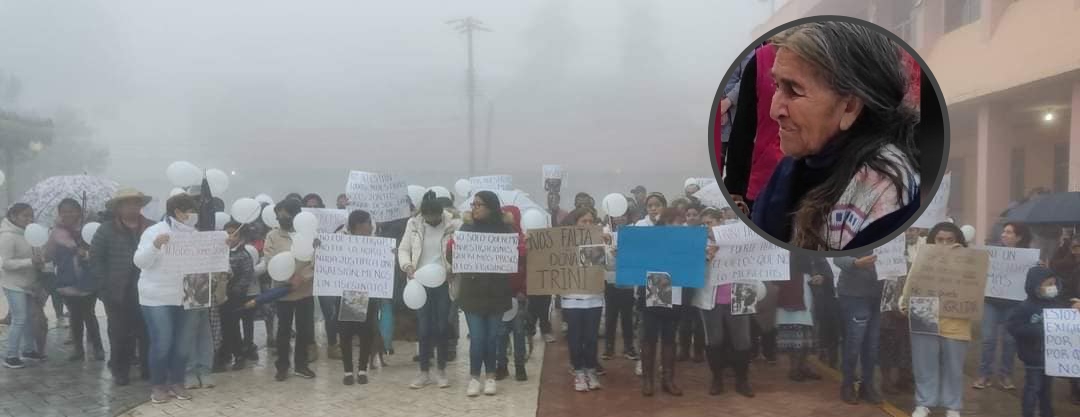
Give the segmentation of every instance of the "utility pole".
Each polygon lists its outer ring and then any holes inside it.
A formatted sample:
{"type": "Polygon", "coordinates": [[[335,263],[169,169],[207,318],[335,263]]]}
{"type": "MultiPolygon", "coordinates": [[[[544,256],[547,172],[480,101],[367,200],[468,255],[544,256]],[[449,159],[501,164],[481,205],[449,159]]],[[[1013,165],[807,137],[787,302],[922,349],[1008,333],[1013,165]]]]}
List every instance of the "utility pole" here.
{"type": "Polygon", "coordinates": [[[469,156],[469,176],[475,175],[475,105],[474,101],[476,96],[475,73],[473,54],[473,31],[480,31],[491,32],[491,30],[483,26],[483,23],[477,19],[470,16],[465,18],[450,20],[447,24],[455,25],[455,29],[466,35],[467,43],[466,91],[468,100],[468,130],[469,144],[468,148],[469,156]]]}
{"type": "Polygon", "coordinates": [[[485,158],[484,169],[491,171],[491,158],[492,136],[492,127],[494,106],[492,102],[489,103],[486,127],[485,150],[485,158]]]}

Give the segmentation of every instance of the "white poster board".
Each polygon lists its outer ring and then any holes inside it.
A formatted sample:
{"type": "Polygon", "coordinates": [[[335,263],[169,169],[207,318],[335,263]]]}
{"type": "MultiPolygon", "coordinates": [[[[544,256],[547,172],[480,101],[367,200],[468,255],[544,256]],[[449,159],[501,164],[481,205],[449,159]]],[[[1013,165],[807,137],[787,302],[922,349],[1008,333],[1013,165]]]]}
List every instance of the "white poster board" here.
{"type": "Polygon", "coordinates": [[[1045,373],[1050,376],[1074,378],[1080,378],[1080,312],[1075,309],[1045,309],[1043,312],[1045,373]]]}
{"type": "Polygon", "coordinates": [[[346,192],[351,210],[364,210],[370,213],[374,222],[385,222],[405,218],[410,216],[408,191],[406,181],[394,178],[391,174],[356,171],[351,171],[346,186],[346,192]]]}
{"type": "Polygon", "coordinates": [[[906,245],[906,236],[901,234],[872,252],[878,257],[875,263],[875,267],[879,280],[900,278],[907,275],[907,259],[905,255],[906,245]]]}
{"type": "Polygon", "coordinates": [[[365,292],[371,298],[391,299],[393,295],[395,268],[395,239],[377,237],[349,235],[334,233],[321,233],[317,236],[321,243],[314,256],[314,271],[313,296],[342,296],[344,291],[354,291],[365,292]]]}
{"type": "Polygon", "coordinates": [[[718,249],[709,268],[709,277],[711,284],[718,285],[734,282],[771,281],[785,281],[789,279],[789,252],[773,244],[760,236],[744,223],[738,222],[712,228],[718,249]]]}
{"type": "Polygon", "coordinates": [[[518,272],[518,250],[519,236],[515,233],[483,233],[455,231],[452,259],[453,273],[497,273],[506,274],[518,272]]]}
{"type": "Polygon", "coordinates": [[[991,297],[1021,301],[1026,299],[1027,295],[1024,287],[1028,270],[1038,264],[1040,260],[1040,249],[1034,249],[996,247],[983,247],[990,254],[990,263],[985,295],[991,297]]]}
{"type": "Polygon", "coordinates": [[[730,206],[718,184],[714,181],[713,183],[701,187],[701,189],[692,196],[696,198],[707,207],[722,208],[730,206]]]}
{"type": "Polygon", "coordinates": [[[938,191],[934,198],[929,202],[928,206],[921,216],[916,220],[912,227],[929,229],[939,223],[946,221],[948,213],[948,203],[951,187],[951,173],[946,173],[943,177],[938,191]]]}
{"type": "Polygon", "coordinates": [[[564,179],[564,171],[562,165],[542,165],[543,178],[544,180],[551,179],[564,179]]]}
{"type": "Polygon", "coordinates": [[[319,222],[317,233],[335,233],[347,223],[348,215],[349,211],[340,209],[301,208],[305,212],[309,212],[316,216],[319,222]]]}
{"type": "Polygon", "coordinates": [[[163,254],[162,260],[164,269],[170,273],[180,275],[198,274],[230,271],[231,267],[229,261],[229,248],[226,242],[227,233],[223,231],[210,231],[206,232],[169,232],[169,242],[161,247],[163,254]]]}
{"type": "Polygon", "coordinates": [[[479,191],[513,190],[513,178],[509,175],[490,175],[488,176],[483,176],[471,177],[469,180],[472,186],[472,193],[475,193],[479,191]]]}

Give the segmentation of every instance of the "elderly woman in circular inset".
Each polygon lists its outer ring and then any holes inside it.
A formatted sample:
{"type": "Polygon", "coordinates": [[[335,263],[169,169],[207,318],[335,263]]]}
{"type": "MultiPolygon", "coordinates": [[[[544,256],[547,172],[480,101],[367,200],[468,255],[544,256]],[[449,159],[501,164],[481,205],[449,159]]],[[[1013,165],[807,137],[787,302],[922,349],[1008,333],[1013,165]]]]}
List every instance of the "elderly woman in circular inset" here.
{"type": "Polygon", "coordinates": [[[769,114],[779,125],[780,147],[785,156],[776,168],[767,186],[757,198],[751,218],[756,225],[774,237],[797,247],[816,250],[844,250],[858,248],[880,240],[903,225],[919,208],[919,167],[912,134],[919,117],[916,110],[904,102],[909,80],[902,48],[885,36],[868,27],[857,24],[833,21],[809,23],[791,28],[770,39],[777,51],[771,74],[776,86],[769,114]]]}

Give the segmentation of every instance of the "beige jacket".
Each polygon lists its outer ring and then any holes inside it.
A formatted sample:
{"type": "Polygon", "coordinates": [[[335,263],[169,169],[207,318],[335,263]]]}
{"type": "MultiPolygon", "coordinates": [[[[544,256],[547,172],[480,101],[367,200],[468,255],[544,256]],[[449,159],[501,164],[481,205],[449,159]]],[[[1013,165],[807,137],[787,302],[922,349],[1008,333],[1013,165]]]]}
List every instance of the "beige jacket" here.
{"type": "MultiPolygon", "coordinates": [[[[407,270],[409,267],[416,268],[420,260],[424,244],[424,218],[420,215],[416,215],[408,220],[403,238],[398,250],[398,259],[402,270],[407,270]]],[[[443,216],[443,222],[448,225],[444,231],[441,242],[443,266],[449,271],[450,267],[449,260],[446,259],[446,248],[449,241],[462,224],[462,220],[456,219],[452,213],[448,211],[444,211],[443,216]]]]}
{"type": "MultiPolygon", "coordinates": [[[[293,287],[287,295],[280,300],[282,301],[296,301],[313,296],[313,289],[314,267],[312,261],[302,262],[296,260],[296,271],[291,281],[299,283],[299,285],[293,287]]],[[[263,252],[266,263],[276,255],[283,252],[290,252],[292,244],[292,239],[288,232],[283,231],[279,228],[275,228],[269,232],[265,240],[263,252]]],[[[281,286],[284,284],[274,281],[274,287],[281,286]]]]}
{"type": "Polygon", "coordinates": [[[24,237],[24,229],[16,226],[9,220],[5,218],[0,223],[0,262],[2,262],[2,275],[0,275],[0,282],[5,289],[24,292],[35,292],[42,288],[38,277],[37,271],[33,263],[33,249],[24,237]]]}

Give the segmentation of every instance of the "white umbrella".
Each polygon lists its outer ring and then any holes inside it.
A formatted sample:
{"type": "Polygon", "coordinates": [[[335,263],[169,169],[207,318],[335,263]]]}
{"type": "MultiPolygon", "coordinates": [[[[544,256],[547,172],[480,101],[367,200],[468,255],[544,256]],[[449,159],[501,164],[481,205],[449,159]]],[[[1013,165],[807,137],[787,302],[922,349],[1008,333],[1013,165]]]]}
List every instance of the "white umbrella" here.
{"type": "Polygon", "coordinates": [[[37,223],[49,226],[54,224],[59,203],[66,198],[73,199],[81,204],[86,215],[104,211],[106,203],[112,198],[119,186],[116,182],[104,178],[85,175],[76,175],[72,176],[57,176],[46,179],[35,185],[18,200],[32,206],[35,212],[37,223]]]}

